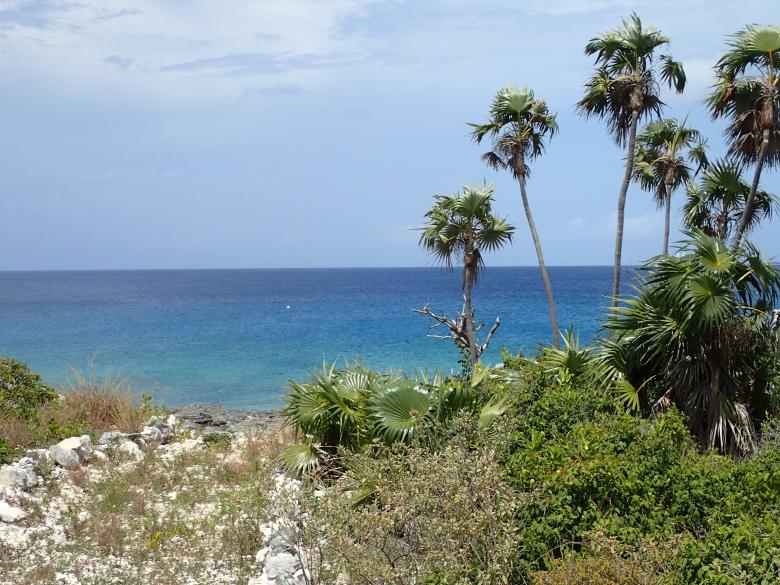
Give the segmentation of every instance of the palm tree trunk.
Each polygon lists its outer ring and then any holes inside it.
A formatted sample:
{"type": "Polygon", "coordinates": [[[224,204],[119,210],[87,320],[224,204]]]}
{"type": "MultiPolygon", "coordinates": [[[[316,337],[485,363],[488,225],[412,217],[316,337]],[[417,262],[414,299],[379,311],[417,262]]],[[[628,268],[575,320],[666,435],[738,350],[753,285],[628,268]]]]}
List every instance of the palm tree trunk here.
{"type": "Polygon", "coordinates": [[[543,255],[540,239],[532,214],[527,195],[525,180],[522,176],[519,180],[522,200],[531,235],[535,248],[539,267],[545,289],[550,317],[552,325],[553,347],[559,349],[559,330],[556,307],[555,305],[551,283],[546,267],[543,255]]]}
{"type": "Polygon", "coordinates": [[[468,341],[468,345],[469,355],[472,365],[476,365],[479,359],[476,348],[475,329],[473,318],[472,298],[472,291],[475,273],[470,261],[469,257],[474,255],[467,252],[467,257],[464,262],[464,316],[466,328],[466,334],[468,341]]]}
{"type": "Polygon", "coordinates": [[[639,110],[633,110],[629,130],[629,137],[627,149],[626,166],[625,173],[618,199],[617,216],[617,224],[615,246],[614,269],[612,295],[612,303],[614,307],[617,303],[620,292],[621,264],[622,247],[624,223],[625,205],[627,191],[629,186],[634,165],[634,161],[636,137],[639,115],[639,110]]]}
{"type": "Polygon", "coordinates": [[[672,184],[668,183],[666,184],[665,203],[665,221],[664,232],[663,255],[668,255],[670,228],[670,216],[671,202],[672,184]]]}
{"type": "Polygon", "coordinates": [[[769,135],[769,129],[764,129],[762,135],[762,141],[757,160],[752,185],[739,223],[735,234],[733,243],[735,248],[739,245],[744,234],[753,211],[753,205],[755,196],[759,183],[765,157],[768,149],[769,135]]]}

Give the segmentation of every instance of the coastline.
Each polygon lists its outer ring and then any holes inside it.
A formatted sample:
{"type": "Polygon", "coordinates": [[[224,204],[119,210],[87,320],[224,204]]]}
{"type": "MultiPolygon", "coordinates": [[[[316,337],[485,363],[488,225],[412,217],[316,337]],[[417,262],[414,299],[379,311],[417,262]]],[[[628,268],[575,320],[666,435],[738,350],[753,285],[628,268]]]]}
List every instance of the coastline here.
{"type": "Polygon", "coordinates": [[[257,430],[264,432],[271,432],[279,429],[284,425],[285,417],[281,410],[252,410],[232,409],[216,403],[192,403],[179,407],[169,409],[182,423],[184,428],[196,430],[206,433],[225,433],[232,434],[242,432],[257,430]]]}

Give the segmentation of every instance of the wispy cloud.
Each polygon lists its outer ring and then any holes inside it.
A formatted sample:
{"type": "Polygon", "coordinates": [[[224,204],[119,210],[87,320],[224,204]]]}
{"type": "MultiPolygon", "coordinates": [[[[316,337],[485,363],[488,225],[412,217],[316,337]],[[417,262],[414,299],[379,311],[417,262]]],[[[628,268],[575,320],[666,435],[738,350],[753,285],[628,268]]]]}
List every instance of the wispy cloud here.
{"type": "Polygon", "coordinates": [[[242,75],[286,72],[291,70],[306,69],[313,69],[343,65],[360,61],[358,57],[320,55],[314,54],[276,54],[255,52],[253,53],[229,54],[218,57],[201,59],[162,66],[160,70],[166,72],[211,73],[221,73],[231,75],[242,75]]]}
{"type": "Polygon", "coordinates": [[[113,65],[121,70],[126,70],[133,64],[134,60],[128,57],[123,57],[119,55],[112,55],[103,60],[104,64],[105,63],[113,65]]]}

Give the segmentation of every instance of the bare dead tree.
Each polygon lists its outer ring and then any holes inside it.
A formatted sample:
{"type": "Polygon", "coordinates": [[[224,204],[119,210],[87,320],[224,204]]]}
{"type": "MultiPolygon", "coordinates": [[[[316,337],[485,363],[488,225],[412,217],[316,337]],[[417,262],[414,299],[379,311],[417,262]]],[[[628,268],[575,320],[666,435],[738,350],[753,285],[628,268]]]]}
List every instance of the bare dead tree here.
{"type": "MultiPolygon", "coordinates": [[[[422,309],[412,309],[412,311],[432,319],[436,322],[431,327],[432,332],[443,326],[449,331],[449,335],[429,334],[431,338],[450,340],[463,352],[469,354],[469,340],[467,330],[466,304],[462,309],[458,317],[448,317],[442,308],[437,314],[430,309],[429,302],[422,309]]],[[[475,342],[477,357],[479,359],[488,346],[494,334],[500,325],[500,318],[498,315],[493,325],[488,329],[484,341],[480,344],[476,339],[476,334],[485,327],[484,321],[475,328],[475,342]]],[[[472,323],[474,316],[474,311],[472,307],[472,323]]]]}

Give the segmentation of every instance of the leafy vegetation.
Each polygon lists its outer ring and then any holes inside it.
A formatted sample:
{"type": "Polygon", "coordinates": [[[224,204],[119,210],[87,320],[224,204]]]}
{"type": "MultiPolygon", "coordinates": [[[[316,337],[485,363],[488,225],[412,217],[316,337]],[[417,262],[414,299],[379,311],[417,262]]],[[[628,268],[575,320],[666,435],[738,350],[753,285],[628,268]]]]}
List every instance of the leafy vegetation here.
{"type": "Polygon", "coordinates": [[[0,357],[0,415],[15,418],[26,421],[34,419],[40,407],[57,399],[58,395],[54,389],[44,384],[39,375],[31,372],[26,364],[4,357],[0,357]]]}
{"type": "Polygon", "coordinates": [[[429,379],[425,375],[413,380],[398,374],[377,374],[358,365],[340,370],[332,365],[327,366],[308,383],[291,382],[285,412],[296,431],[306,439],[305,443],[290,445],[283,454],[284,464],[292,472],[300,474],[317,469],[324,463],[336,463],[341,449],[351,452],[363,452],[375,448],[378,441],[388,444],[396,442],[407,443],[421,432],[435,432],[436,427],[444,425],[462,410],[478,413],[484,426],[488,426],[504,407],[500,401],[488,401],[481,389],[486,385],[487,370],[479,370],[466,382],[455,379],[444,379],[439,374],[429,379]]]}
{"type": "Polygon", "coordinates": [[[75,370],[69,387],[62,390],[62,396],[53,388],[42,383],[40,376],[30,371],[27,365],[9,358],[0,358],[0,464],[8,462],[28,448],[49,445],[68,437],[89,434],[95,438],[104,431],[118,429],[125,432],[136,432],[150,416],[164,412],[163,408],[153,403],[151,395],[142,395],[140,401],[135,401],[132,390],[126,380],[98,376],[94,371],[87,376],[75,370]]]}
{"type": "Polygon", "coordinates": [[[313,541],[330,543],[320,553],[349,573],[355,583],[405,583],[426,577],[430,583],[691,583],[771,582],[779,576],[777,515],[780,510],[780,442],[774,425],[769,425],[762,445],[753,455],[740,461],[701,448],[689,431],[685,416],[676,408],[648,417],[629,413],[612,393],[590,385],[586,377],[562,379],[538,360],[519,360],[512,367],[485,373],[484,400],[499,399],[507,406],[486,431],[468,410],[448,420],[446,431],[355,453],[342,449],[343,474],[316,481],[326,494],[311,505],[318,531],[313,541]]]}
{"type": "Polygon", "coordinates": [[[780,289],[780,273],[748,243],[730,250],[723,241],[699,233],[681,247],[679,256],[661,256],[643,267],[644,281],[638,295],[612,310],[605,327],[615,335],[605,342],[607,360],[639,390],[646,410],[662,410],[673,404],[687,414],[689,426],[703,446],[731,453],[746,453],[752,451],[755,439],[754,422],[767,411],[777,369],[776,334],[768,309],[774,306],[780,289]]]}

